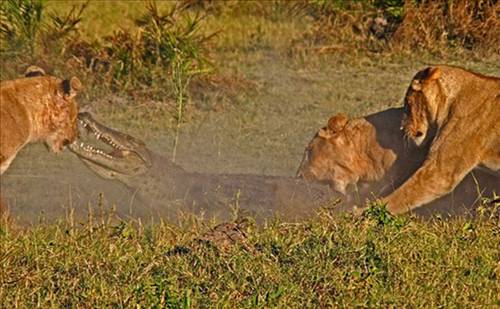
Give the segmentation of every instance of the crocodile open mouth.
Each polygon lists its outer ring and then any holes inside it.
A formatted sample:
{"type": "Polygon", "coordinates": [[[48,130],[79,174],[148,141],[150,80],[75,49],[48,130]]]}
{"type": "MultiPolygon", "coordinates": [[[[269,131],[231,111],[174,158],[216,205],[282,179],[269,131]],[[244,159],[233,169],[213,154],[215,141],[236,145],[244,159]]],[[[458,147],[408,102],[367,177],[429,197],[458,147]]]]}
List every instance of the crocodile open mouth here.
{"type": "Polygon", "coordinates": [[[93,123],[87,121],[83,119],[78,119],[78,121],[80,132],[80,139],[76,141],[77,145],[82,151],[86,152],[88,156],[101,156],[105,157],[109,159],[115,159],[122,158],[131,152],[128,150],[110,135],[103,132],[93,123]],[[83,141],[84,138],[90,136],[94,137],[99,143],[99,145],[94,145],[88,144],[83,141]]]}
{"type": "Polygon", "coordinates": [[[87,164],[93,168],[102,171],[101,174],[113,171],[119,173],[130,175],[140,173],[151,166],[152,163],[149,152],[142,141],[122,132],[117,131],[102,124],[97,121],[87,112],[81,112],[78,116],[79,139],[67,147],[87,164]]]}
{"type": "Polygon", "coordinates": [[[111,135],[101,131],[95,124],[84,119],[78,119],[78,125],[80,133],[80,139],[71,145],[73,149],[76,147],[85,152],[87,156],[91,157],[94,156],[102,156],[108,159],[118,159],[122,158],[131,152],[119,142],[111,135]],[[98,141],[98,145],[89,144],[84,141],[89,139],[91,137],[98,141]]]}

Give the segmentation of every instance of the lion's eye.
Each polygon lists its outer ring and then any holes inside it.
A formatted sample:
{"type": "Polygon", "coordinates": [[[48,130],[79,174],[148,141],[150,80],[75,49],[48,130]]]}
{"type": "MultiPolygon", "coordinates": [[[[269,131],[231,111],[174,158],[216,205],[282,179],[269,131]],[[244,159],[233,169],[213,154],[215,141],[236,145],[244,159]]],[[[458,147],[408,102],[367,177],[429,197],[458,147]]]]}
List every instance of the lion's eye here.
{"type": "Polygon", "coordinates": [[[404,103],[404,106],[403,110],[404,114],[409,115],[410,115],[411,111],[410,105],[407,102],[405,105],[404,103]]]}
{"type": "Polygon", "coordinates": [[[306,160],[309,160],[311,157],[312,149],[308,147],[307,149],[306,147],[305,156],[306,160]]]}

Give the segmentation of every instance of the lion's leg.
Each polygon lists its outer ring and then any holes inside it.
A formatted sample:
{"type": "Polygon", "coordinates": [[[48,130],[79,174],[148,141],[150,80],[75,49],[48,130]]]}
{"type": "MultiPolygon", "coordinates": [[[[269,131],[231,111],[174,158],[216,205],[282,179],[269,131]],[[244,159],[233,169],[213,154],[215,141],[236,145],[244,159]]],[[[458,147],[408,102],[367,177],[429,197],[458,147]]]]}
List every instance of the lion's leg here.
{"type": "Polygon", "coordinates": [[[424,205],[452,191],[460,182],[480,161],[480,154],[474,153],[474,149],[470,149],[459,152],[451,150],[453,143],[441,143],[437,141],[442,147],[436,147],[430,151],[428,157],[421,167],[402,185],[394,192],[384,199],[387,203],[387,207],[390,212],[394,214],[398,214],[406,212],[424,205]]]}
{"type": "Polygon", "coordinates": [[[498,175],[498,173],[500,169],[500,144],[498,147],[491,150],[486,153],[485,158],[482,162],[483,167],[484,165],[484,170],[494,175],[498,175]]]}

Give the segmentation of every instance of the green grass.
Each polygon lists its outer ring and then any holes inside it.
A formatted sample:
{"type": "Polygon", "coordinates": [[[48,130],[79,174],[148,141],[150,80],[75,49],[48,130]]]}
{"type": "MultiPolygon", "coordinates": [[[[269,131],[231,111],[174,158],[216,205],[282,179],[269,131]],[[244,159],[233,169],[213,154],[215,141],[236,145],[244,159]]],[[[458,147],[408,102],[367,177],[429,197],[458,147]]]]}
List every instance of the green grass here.
{"type": "Polygon", "coordinates": [[[462,219],[443,221],[436,219],[424,221],[414,218],[388,218],[375,211],[363,218],[333,218],[325,214],[306,222],[294,224],[275,222],[249,232],[249,243],[255,250],[251,253],[237,245],[227,252],[221,252],[209,245],[192,247],[189,252],[172,253],[175,246],[189,246],[190,240],[204,231],[206,227],[192,223],[180,228],[163,224],[147,226],[129,224],[71,227],[65,224],[34,228],[21,232],[10,232],[1,236],[1,249],[0,306],[6,308],[21,307],[155,307],[302,307],[376,307],[381,306],[410,307],[500,307],[500,253],[498,249],[500,239],[498,218],[469,221],[462,219]]]}

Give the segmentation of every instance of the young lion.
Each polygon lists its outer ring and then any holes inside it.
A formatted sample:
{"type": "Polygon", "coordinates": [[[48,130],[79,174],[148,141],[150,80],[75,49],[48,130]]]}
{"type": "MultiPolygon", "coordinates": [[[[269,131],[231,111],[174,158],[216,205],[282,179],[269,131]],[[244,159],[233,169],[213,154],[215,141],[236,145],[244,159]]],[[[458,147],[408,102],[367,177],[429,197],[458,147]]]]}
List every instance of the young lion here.
{"type": "MultiPolygon", "coordinates": [[[[50,76],[46,76],[42,68],[31,66],[25,72],[25,78],[0,82],[0,175],[4,173],[16,156],[19,150],[28,143],[44,140],[53,152],[59,152],[65,144],[73,142],[77,136],[77,126],[76,119],[78,111],[78,105],[74,98],[81,87],[80,81],[75,77],[68,80],[63,80],[50,76]]],[[[0,196],[0,226],[5,224],[8,220],[7,207],[0,196]]]]}
{"type": "MultiPolygon", "coordinates": [[[[419,147],[404,142],[403,133],[400,129],[400,120],[403,115],[403,108],[393,108],[360,118],[350,119],[341,114],[333,116],[329,119],[327,126],[319,130],[307,147],[297,175],[308,180],[324,182],[336,190],[345,194],[344,200],[350,204],[365,204],[365,199],[377,196],[385,196],[392,192],[409,178],[423,163],[427,155],[429,147],[428,143],[419,147]],[[354,193],[353,187],[357,189],[354,193]]],[[[453,192],[444,198],[434,201],[419,213],[424,214],[432,213],[437,210],[449,214],[459,214],[468,213],[472,205],[476,204],[478,196],[478,187],[485,190],[481,192],[489,196],[493,191],[500,192],[500,176],[495,176],[480,170],[475,170],[473,174],[469,174],[453,192]]]]}
{"type": "Polygon", "coordinates": [[[329,120],[327,126],[319,130],[307,147],[297,175],[306,179],[328,183],[334,189],[345,194],[351,185],[358,185],[362,187],[368,183],[373,193],[382,194],[391,192],[413,173],[422,162],[426,154],[426,149],[410,149],[403,141],[403,135],[398,126],[403,113],[403,108],[392,108],[387,110],[359,118],[349,119],[343,114],[334,115],[329,120]]]}
{"type": "Polygon", "coordinates": [[[4,173],[14,159],[19,150],[28,143],[44,140],[53,152],[60,152],[65,145],[73,142],[77,136],[77,121],[78,105],[74,98],[81,87],[80,81],[75,77],[68,80],[62,80],[52,76],[39,76],[12,80],[0,81],[0,174],[4,173]]]}
{"type": "Polygon", "coordinates": [[[307,147],[296,176],[302,177],[308,180],[313,180],[328,183],[335,190],[345,194],[349,185],[356,184],[361,181],[376,181],[381,179],[387,170],[396,161],[396,155],[392,150],[382,147],[377,141],[375,128],[363,118],[349,120],[344,114],[337,114],[330,118],[327,126],[319,130],[307,147]]]}
{"type": "Polygon", "coordinates": [[[426,68],[415,75],[405,97],[405,114],[402,121],[402,128],[406,136],[420,146],[427,138],[431,143],[430,150],[422,166],[397,190],[385,198],[390,212],[394,214],[403,213],[439,198],[449,192],[476,166],[484,167],[492,171],[498,171],[500,167],[500,78],[484,76],[455,67],[441,65],[426,68]],[[435,132],[434,138],[428,136],[433,132],[435,132]]]}

